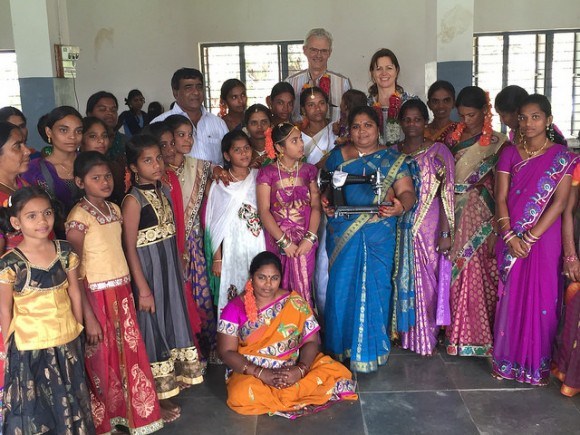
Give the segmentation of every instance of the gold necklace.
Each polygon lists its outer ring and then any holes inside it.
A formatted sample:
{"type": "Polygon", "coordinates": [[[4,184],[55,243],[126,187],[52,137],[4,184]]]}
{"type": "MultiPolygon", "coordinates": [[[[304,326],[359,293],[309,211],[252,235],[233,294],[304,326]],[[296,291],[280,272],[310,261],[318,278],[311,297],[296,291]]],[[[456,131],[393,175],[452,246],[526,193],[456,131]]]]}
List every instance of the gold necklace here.
{"type": "MultiPolygon", "coordinates": [[[[231,169],[228,169],[228,171],[230,175],[233,179],[234,181],[239,182],[245,179],[245,177],[243,179],[239,179],[232,173],[231,169]]],[[[249,167],[248,168],[248,174],[246,176],[247,177],[251,171],[249,167]]]]}
{"type": "Polygon", "coordinates": [[[17,189],[17,187],[12,187],[2,182],[0,182],[0,185],[4,187],[10,191],[11,192],[15,192],[17,189]]]}
{"type": "Polygon", "coordinates": [[[538,150],[532,151],[527,148],[527,142],[525,138],[523,139],[522,145],[524,149],[528,156],[528,159],[533,157],[541,152],[546,146],[548,142],[548,138],[547,137],[544,143],[538,150]]]}
{"type": "Polygon", "coordinates": [[[280,182],[282,183],[282,178],[280,168],[281,166],[283,170],[289,174],[289,182],[292,186],[292,193],[293,193],[296,186],[296,182],[298,177],[299,166],[298,161],[296,161],[293,168],[289,169],[278,160],[276,161],[279,175],[280,182]],[[294,176],[292,173],[295,167],[296,172],[294,176]]]}

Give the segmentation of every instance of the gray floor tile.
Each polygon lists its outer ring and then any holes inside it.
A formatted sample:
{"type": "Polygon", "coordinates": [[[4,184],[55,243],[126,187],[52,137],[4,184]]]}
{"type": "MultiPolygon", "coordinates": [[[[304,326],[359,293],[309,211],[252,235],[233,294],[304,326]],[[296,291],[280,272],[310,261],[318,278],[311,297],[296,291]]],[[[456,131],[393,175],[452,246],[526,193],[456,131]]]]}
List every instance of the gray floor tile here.
{"type": "Polygon", "coordinates": [[[335,434],[350,434],[355,435],[364,433],[364,427],[361,407],[359,401],[345,401],[334,404],[329,408],[322,411],[316,414],[305,416],[295,420],[289,420],[285,418],[277,416],[258,416],[256,435],[289,434],[312,435],[335,434]]]}
{"type": "Polygon", "coordinates": [[[478,433],[477,429],[470,416],[458,392],[454,391],[434,391],[430,392],[382,393],[362,393],[361,397],[363,413],[369,435],[398,434],[440,434],[451,435],[458,434],[465,435],[478,433]]]}
{"type": "Polygon", "coordinates": [[[446,372],[456,388],[461,390],[466,389],[499,389],[534,388],[527,384],[523,384],[518,382],[505,380],[501,381],[497,380],[491,376],[491,360],[486,358],[463,358],[460,363],[446,363],[445,368],[446,372]]]}
{"type": "Polygon", "coordinates": [[[206,373],[204,377],[204,382],[200,384],[192,386],[189,388],[182,390],[179,397],[218,397],[225,401],[227,394],[224,375],[225,371],[225,365],[209,365],[206,373]]]}
{"type": "Polygon", "coordinates": [[[162,430],[156,433],[163,435],[184,434],[207,435],[213,434],[226,435],[254,435],[256,431],[257,416],[244,416],[236,413],[228,408],[224,399],[215,397],[183,397],[181,396],[174,400],[182,407],[182,415],[178,420],[165,426],[162,430]]]}
{"type": "Polygon", "coordinates": [[[538,387],[531,389],[513,391],[464,391],[460,393],[468,409],[473,420],[482,434],[551,434],[567,434],[580,433],[580,412],[571,401],[560,394],[558,388],[551,386],[543,388],[538,387]]]}
{"type": "Polygon", "coordinates": [[[408,355],[391,355],[386,366],[381,367],[377,372],[368,374],[360,373],[356,375],[360,392],[377,391],[409,391],[438,390],[455,389],[453,383],[447,375],[445,365],[440,358],[435,357],[422,357],[416,354],[408,355]]]}

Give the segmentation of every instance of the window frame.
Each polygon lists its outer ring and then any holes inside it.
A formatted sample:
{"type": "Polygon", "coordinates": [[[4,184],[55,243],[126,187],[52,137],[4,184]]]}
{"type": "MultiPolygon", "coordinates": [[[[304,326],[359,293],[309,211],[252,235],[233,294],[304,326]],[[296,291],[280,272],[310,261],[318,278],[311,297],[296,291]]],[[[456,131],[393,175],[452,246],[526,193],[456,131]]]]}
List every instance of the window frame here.
{"type": "Polygon", "coordinates": [[[199,43],[199,50],[201,70],[204,77],[204,87],[205,92],[204,104],[207,110],[210,111],[215,108],[211,106],[212,95],[211,88],[211,79],[209,69],[209,58],[207,54],[207,49],[218,47],[238,47],[239,51],[239,63],[240,77],[234,77],[246,83],[245,54],[245,47],[252,46],[268,46],[277,45],[278,69],[278,81],[282,81],[289,76],[289,70],[288,47],[291,45],[298,45],[303,46],[304,40],[286,40],[282,41],[237,42],[199,43]]]}
{"type": "MultiPolygon", "coordinates": [[[[536,53],[538,53],[541,44],[540,37],[545,36],[545,52],[543,74],[536,75],[533,92],[542,87],[538,84],[543,80],[543,93],[551,102],[552,96],[554,49],[554,35],[564,33],[573,34],[572,84],[571,89],[571,107],[570,118],[566,120],[566,131],[571,132],[572,136],[579,134],[580,127],[580,29],[534,30],[501,32],[478,32],[473,35],[473,72],[472,83],[478,87],[479,60],[478,43],[480,37],[503,37],[503,50],[501,62],[502,70],[502,89],[509,85],[508,80],[508,69],[510,45],[509,41],[510,36],[523,35],[534,35],[536,53]]],[[[536,55],[535,62],[535,71],[540,71],[540,57],[536,55]]],[[[560,119],[559,123],[562,127],[565,123],[560,119]]],[[[502,125],[502,129],[504,132],[506,127],[502,125]]]]}

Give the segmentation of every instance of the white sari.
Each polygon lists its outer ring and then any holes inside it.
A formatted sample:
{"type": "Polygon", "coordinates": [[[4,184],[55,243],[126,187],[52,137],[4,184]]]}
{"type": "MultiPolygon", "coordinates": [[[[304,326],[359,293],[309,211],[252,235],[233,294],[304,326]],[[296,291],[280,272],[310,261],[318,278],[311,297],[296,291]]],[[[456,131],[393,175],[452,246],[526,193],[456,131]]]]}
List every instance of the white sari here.
{"type": "Polygon", "coordinates": [[[228,296],[232,297],[242,292],[249,275],[249,267],[254,256],[266,249],[263,229],[257,212],[256,185],[257,169],[253,169],[243,181],[233,182],[226,186],[221,183],[214,183],[211,187],[208,197],[205,217],[206,231],[210,238],[212,253],[214,255],[221,244],[222,248],[222,264],[219,291],[218,314],[218,321],[224,308],[228,301],[228,296]]]}
{"type": "Polygon", "coordinates": [[[315,165],[335,147],[335,143],[336,137],[332,130],[332,123],[329,123],[328,125],[312,137],[302,132],[302,137],[304,144],[304,152],[308,163],[315,165]]]}

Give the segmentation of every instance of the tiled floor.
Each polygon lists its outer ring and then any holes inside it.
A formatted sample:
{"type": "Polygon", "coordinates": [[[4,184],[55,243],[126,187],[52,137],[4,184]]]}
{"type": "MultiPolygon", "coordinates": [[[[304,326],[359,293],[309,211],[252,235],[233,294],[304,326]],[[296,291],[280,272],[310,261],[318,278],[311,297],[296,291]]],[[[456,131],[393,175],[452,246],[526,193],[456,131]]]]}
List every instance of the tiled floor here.
{"type": "Polygon", "coordinates": [[[374,374],[361,374],[357,376],[359,401],[339,403],[320,413],[292,421],[280,417],[258,416],[241,416],[230,410],[225,403],[226,393],[223,378],[223,367],[210,366],[204,383],[182,392],[177,401],[183,408],[181,418],[163,429],[159,434],[198,434],[239,435],[252,434],[267,435],[298,434],[302,435],[411,434],[527,434],[580,434],[580,396],[570,399],[559,394],[560,382],[554,379],[548,387],[534,388],[514,382],[494,380],[490,375],[489,360],[480,358],[451,357],[441,352],[432,358],[424,358],[409,352],[397,349],[392,353],[387,365],[374,374]]]}

